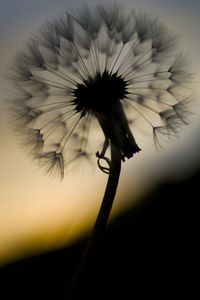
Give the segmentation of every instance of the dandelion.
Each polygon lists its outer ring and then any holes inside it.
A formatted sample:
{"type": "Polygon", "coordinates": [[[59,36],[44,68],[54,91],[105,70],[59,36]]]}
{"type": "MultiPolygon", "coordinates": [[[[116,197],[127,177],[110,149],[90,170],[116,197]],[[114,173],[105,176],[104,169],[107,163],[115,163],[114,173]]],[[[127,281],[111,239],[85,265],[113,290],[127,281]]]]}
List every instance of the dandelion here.
{"type": "Polygon", "coordinates": [[[32,156],[47,173],[63,178],[65,169],[81,158],[87,160],[96,153],[97,162],[100,169],[105,173],[109,174],[108,182],[99,215],[96,222],[89,245],[84,256],[84,262],[95,240],[99,237],[105,226],[111,209],[117,186],[121,167],[121,162],[132,157],[141,150],[139,143],[135,138],[133,133],[138,129],[136,125],[139,118],[147,130],[155,145],[161,147],[179,133],[181,127],[188,124],[188,104],[191,100],[188,85],[191,79],[191,75],[187,70],[187,60],[184,54],[177,47],[177,35],[169,31],[160,21],[142,13],[137,13],[133,10],[128,12],[119,4],[109,2],[90,8],[86,5],[73,14],[67,13],[58,18],[43,25],[38,33],[29,40],[24,49],[16,55],[12,69],[12,78],[19,96],[12,101],[12,110],[15,116],[14,125],[16,129],[24,138],[24,144],[32,156]],[[103,138],[100,145],[95,149],[92,132],[100,128],[103,138]]]}

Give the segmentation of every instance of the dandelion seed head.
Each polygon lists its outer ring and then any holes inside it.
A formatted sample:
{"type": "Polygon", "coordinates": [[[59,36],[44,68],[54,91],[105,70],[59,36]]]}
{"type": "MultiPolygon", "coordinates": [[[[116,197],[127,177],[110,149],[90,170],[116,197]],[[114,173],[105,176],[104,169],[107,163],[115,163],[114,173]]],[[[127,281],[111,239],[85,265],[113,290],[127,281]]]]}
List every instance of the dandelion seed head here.
{"type": "Polygon", "coordinates": [[[179,134],[181,127],[189,123],[191,96],[187,85],[191,80],[191,75],[188,69],[186,56],[178,49],[177,40],[177,34],[171,32],[158,20],[144,13],[132,11],[126,12],[121,4],[108,1],[91,8],[85,5],[80,9],[72,13],[67,12],[55,19],[44,24],[38,32],[28,40],[23,50],[18,52],[11,67],[11,77],[14,87],[17,91],[16,99],[12,99],[13,126],[23,139],[23,145],[45,171],[51,175],[55,174],[63,178],[65,168],[82,158],[88,161],[91,155],[95,156],[96,151],[102,145],[102,153],[98,152],[99,159],[103,158],[111,140],[120,151],[122,160],[128,159],[141,150],[133,136],[132,129],[136,131],[138,124],[142,124],[142,131],[148,132],[156,146],[160,148],[175,136],[179,134]],[[98,135],[103,138],[96,146],[95,140],[98,135]],[[100,129],[101,134],[95,132],[100,129]]]}

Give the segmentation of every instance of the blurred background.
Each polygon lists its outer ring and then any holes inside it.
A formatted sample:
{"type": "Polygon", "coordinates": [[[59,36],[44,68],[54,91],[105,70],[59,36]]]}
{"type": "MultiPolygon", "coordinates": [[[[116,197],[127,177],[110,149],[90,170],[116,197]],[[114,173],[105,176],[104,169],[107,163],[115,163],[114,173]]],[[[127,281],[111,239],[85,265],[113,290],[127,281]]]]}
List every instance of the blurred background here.
{"type": "MultiPolygon", "coordinates": [[[[19,146],[18,139],[8,126],[6,103],[9,87],[5,79],[7,69],[16,51],[22,48],[27,38],[33,33],[47,20],[69,9],[75,9],[84,1],[50,0],[0,0],[0,108],[0,280],[0,299],[13,299],[14,295],[18,299],[62,299],[68,282],[84,248],[85,242],[95,220],[103,195],[107,177],[96,168],[91,169],[87,166],[78,168],[66,175],[65,179],[61,182],[43,175],[19,146]],[[25,292],[28,287],[29,293],[25,292]]],[[[148,149],[123,165],[121,177],[110,223],[104,240],[88,270],[80,291],[80,295],[93,299],[114,299],[120,293],[135,293],[135,286],[139,291],[143,291],[142,282],[148,291],[157,291],[163,282],[158,275],[167,270],[166,261],[175,258],[177,271],[185,270],[186,265],[197,265],[197,260],[188,262],[182,259],[186,242],[195,253],[197,237],[192,238],[198,230],[198,226],[189,227],[195,220],[198,224],[200,213],[199,195],[200,173],[200,120],[197,106],[193,124],[185,130],[182,137],[164,154],[148,149]],[[153,269],[157,273],[156,277],[151,278],[153,269]]],[[[199,57],[200,50],[199,17],[200,1],[162,0],[149,0],[131,1],[125,0],[126,5],[149,13],[161,19],[168,27],[181,35],[181,45],[187,52],[192,64],[191,68],[195,74],[195,89],[198,100],[200,94],[199,79],[200,70],[199,57]]],[[[133,299],[124,295],[124,299],[133,299]]],[[[88,1],[91,5],[95,1],[88,1]]]]}

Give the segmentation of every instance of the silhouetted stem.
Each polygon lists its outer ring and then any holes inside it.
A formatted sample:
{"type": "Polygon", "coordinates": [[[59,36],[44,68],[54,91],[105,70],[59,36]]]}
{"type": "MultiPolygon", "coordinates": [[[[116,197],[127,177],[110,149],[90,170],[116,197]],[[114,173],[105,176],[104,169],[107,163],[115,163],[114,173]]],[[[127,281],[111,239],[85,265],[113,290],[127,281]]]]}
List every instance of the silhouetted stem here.
{"type": "Polygon", "coordinates": [[[86,247],[79,265],[69,287],[69,289],[65,299],[69,300],[73,299],[73,295],[74,295],[80,279],[82,273],[87,265],[87,261],[88,262],[95,247],[100,240],[104,232],[111,210],[114,200],[118,184],[121,168],[121,154],[119,150],[111,143],[111,155],[110,170],[107,184],[104,196],[101,207],[90,237],[88,243],[86,247]]]}

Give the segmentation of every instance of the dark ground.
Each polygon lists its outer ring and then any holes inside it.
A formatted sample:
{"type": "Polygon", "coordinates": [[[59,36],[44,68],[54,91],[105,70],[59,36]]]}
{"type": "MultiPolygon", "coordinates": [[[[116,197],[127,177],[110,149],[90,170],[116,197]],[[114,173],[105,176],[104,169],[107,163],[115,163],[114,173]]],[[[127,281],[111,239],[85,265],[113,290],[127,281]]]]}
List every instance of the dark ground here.
{"type": "MultiPolygon", "coordinates": [[[[182,182],[174,184],[163,184],[138,206],[127,213],[117,218],[108,228],[103,242],[96,253],[85,273],[77,295],[75,299],[143,299],[171,299],[175,298],[198,299],[200,286],[199,281],[199,229],[200,205],[199,193],[200,183],[200,171],[182,182]]],[[[85,244],[84,240],[68,248],[37,256],[8,265],[0,269],[0,300],[21,299],[33,299],[42,300],[52,299],[59,300],[64,299],[65,290],[83,250],[85,244]]]]}

